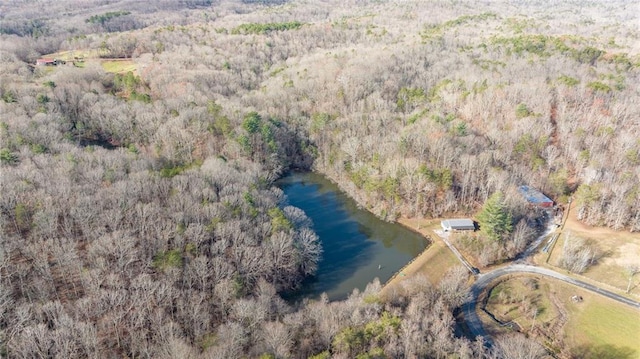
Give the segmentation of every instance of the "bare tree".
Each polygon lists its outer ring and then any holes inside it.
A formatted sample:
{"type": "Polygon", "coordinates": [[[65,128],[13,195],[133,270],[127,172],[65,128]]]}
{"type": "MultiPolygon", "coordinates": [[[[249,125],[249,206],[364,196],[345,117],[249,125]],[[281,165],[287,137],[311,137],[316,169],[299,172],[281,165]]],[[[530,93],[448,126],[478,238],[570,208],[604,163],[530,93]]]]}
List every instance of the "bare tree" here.
{"type": "Polygon", "coordinates": [[[451,269],[439,283],[439,290],[445,301],[454,308],[462,304],[467,298],[469,296],[467,283],[468,279],[468,272],[463,266],[458,266],[451,269]]]}
{"type": "Polygon", "coordinates": [[[498,357],[503,358],[526,359],[535,359],[547,357],[547,351],[539,344],[535,340],[527,338],[520,334],[513,334],[511,335],[506,335],[502,336],[496,340],[495,350],[498,357]]]}
{"type": "Polygon", "coordinates": [[[561,261],[561,265],[568,270],[577,273],[583,273],[595,260],[596,252],[594,248],[581,238],[572,236],[570,233],[565,234],[565,239],[563,247],[563,255],[561,261]]]}
{"type": "Polygon", "coordinates": [[[275,354],[276,358],[284,358],[289,357],[292,343],[293,335],[285,325],[279,322],[267,322],[263,324],[260,335],[265,346],[266,352],[275,354]]]}

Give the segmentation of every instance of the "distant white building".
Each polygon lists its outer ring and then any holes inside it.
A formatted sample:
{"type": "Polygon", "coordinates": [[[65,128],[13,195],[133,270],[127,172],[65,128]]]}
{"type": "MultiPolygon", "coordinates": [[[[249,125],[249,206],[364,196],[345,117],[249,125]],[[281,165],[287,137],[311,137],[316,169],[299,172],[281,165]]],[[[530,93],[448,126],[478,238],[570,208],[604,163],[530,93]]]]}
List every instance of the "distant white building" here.
{"type": "Polygon", "coordinates": [[[441,225],[444,231],[461,230],[475,230],[475,225],[472,219],[447,219],[442,221],[441,220],[441,225]]]}

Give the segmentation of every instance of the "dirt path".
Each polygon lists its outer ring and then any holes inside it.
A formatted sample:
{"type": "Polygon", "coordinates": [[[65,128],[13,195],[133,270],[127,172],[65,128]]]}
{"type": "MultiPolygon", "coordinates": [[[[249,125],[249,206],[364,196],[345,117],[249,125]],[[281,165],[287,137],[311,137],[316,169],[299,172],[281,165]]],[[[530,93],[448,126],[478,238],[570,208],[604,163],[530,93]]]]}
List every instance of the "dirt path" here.
{"type": "Polygon", "coordinates": [[[588,233],[589,237],[597,239],[606,239],[612,236],[618,236],[637,237],[638,234],[627,231],[619,231],[606,227],[597,227],[591,226],[582,222],[577,219],[577,211],[575,202],[572,202],[568,217],[565,224],[566,229],[572,231],[579,232],[588,233]]]}

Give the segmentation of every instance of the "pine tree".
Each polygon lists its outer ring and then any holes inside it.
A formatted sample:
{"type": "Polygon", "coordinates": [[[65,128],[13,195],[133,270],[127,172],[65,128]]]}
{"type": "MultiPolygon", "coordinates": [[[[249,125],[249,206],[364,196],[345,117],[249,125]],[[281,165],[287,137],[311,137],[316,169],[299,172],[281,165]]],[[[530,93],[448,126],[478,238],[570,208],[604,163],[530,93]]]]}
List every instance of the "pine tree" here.
{"type": "Polygon", "coordinates": [[[512,231],[513,227],[512,222],[512,216],[507,210],[504,204],[504,198],[502,192],[496,192],[490,196],[485,203],[482,210],[478,216],[481,231],[486,234],[488,238],[496,241],[501,240],[512,231]]]}

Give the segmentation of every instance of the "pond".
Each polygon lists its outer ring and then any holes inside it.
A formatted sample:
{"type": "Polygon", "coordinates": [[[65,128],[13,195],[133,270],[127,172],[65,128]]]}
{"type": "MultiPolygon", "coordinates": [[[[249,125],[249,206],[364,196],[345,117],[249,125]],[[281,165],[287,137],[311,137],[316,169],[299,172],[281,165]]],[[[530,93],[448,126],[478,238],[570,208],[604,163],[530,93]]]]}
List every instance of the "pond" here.
{"type": "Polygon", "coordinates": [[[328,179],[316,173],[294,173],[278,181],[276,185],[282,189],[288,198],[288,204],[302,209],[313,222],[313,228],[322,242],[323,252],[316,275],[306,280],[298,291],[285,295],[286,299],[317,298],[325,291],[330,300],[340,300],[346,298],[356,288],[362,291],[368,283],[378,277],[382,284],[407,263],[423,251],[430,244],[424,237],[399,224],[382,221],[366,210],[358,208],[357,204],[328,179]]]}

